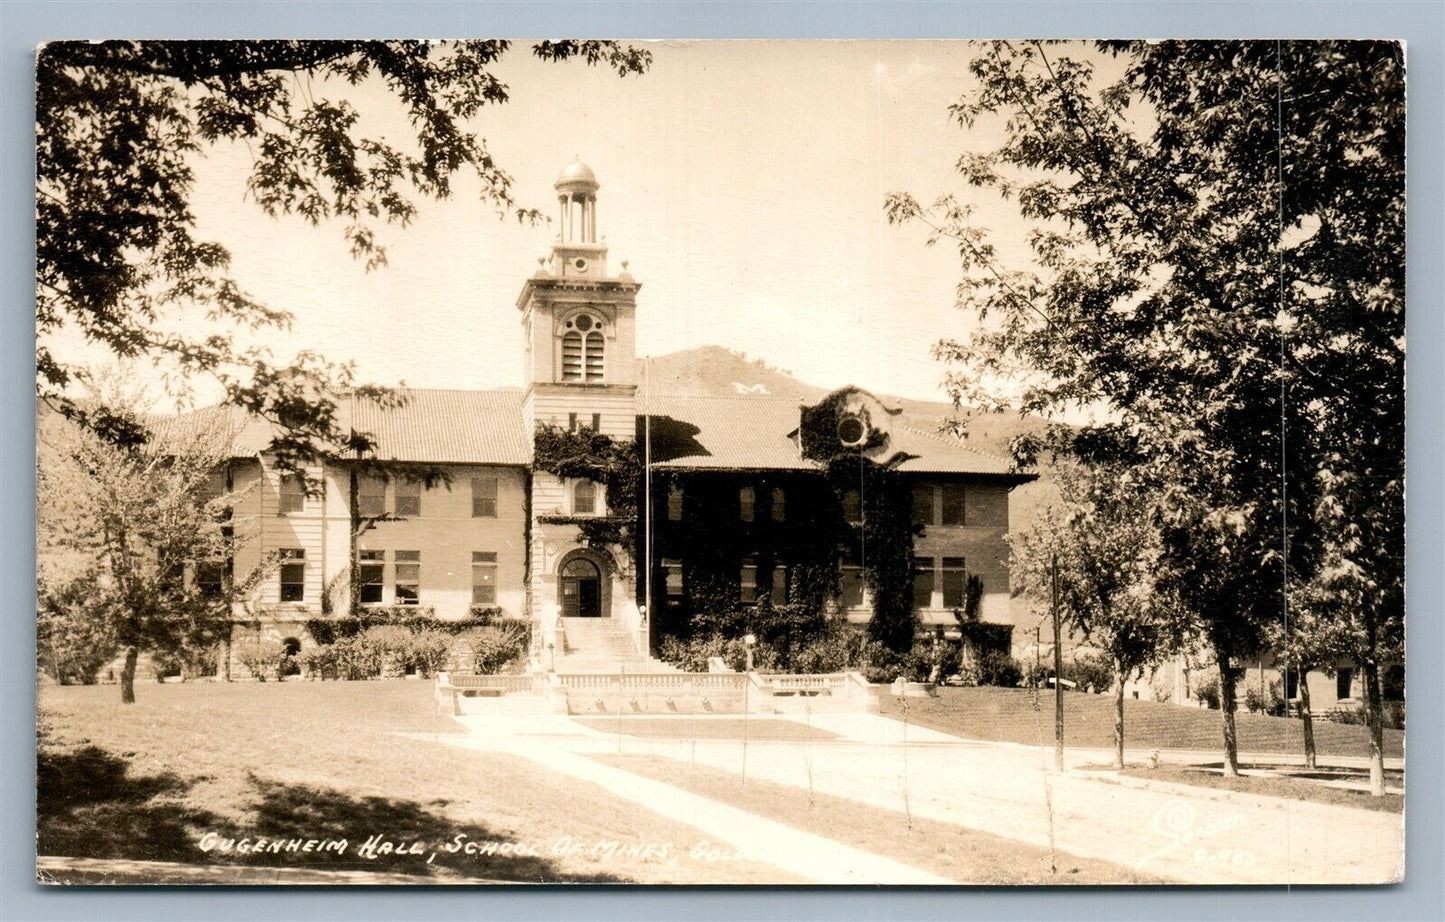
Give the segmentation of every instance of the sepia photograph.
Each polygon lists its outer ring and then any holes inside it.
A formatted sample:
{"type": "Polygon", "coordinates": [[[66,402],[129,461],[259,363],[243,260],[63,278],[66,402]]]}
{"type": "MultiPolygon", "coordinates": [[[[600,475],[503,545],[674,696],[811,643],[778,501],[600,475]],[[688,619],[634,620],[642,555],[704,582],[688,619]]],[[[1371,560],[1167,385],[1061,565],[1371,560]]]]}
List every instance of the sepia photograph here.
{"type": "Polygon", "coordinates": [[[1406,46],[1393,40],[172,40],[49,41],[35,50],[36,881],[44,885],[846,885],[1007,887],[1388,885],[1405,880],[1406,46]]]}

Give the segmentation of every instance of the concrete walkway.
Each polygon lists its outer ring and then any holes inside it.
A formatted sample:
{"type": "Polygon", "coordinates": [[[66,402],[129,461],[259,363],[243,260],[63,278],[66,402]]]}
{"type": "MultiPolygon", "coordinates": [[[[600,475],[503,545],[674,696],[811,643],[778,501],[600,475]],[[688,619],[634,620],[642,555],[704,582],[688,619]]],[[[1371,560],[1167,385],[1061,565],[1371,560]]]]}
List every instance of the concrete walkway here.
{"type": "Polygon", "coordinates": [[[435,738],[455,746],[484,750],[502,749],[509,753],[526,756],[549,769],[603,786],[612,794],[634,802],[665,817],[691,825],[724,846],[729,857],[761,861],[814,882],[834,884],[945,885],[954,881],[708,799],[669,785],[601,764],[578,753],[588,751],[606,751],[620,739],[565,719],[543,718],[522,724],[499,725],[490,719],[460,718],[471,725],[473,732],[465,736],[435,738]]]}
{"type": "MultiPolygon", "coordinates": [[[[1386,883],[1403,873],[1403,820],[1398,814],[1120,778],[1106,772],[1051,772],[1052,749],[966,740],[870,714],[818,714],[757,719],[792,720],[838,734],[839,740],[760,741],[723,740],[687,740],[690,722],[679,718],[678,739],[629,737],[587,728],[563,716],[508,721],[490,717],[460,717],[472,732],[449,743],[521,754],[551,768],[594,781],[667,816],[691,824],[755,857],[815,880],[837,883],[925,882],[919,871],[580,757],[589,752],[648,754],[678,761],[680,773],[693,763],[799,788],[802,797],[810,782],[819,792],[982,831],[1083,856],[1104,859],[1148,873],[1187,883],[1282,884],[1386,883]],[[812,848],[827,848],[828,859],[816,861],[804,855],[812,848]]],[[[1069,766],[1099,761],[1093,752],[1071,753],[1069,766]]]]}

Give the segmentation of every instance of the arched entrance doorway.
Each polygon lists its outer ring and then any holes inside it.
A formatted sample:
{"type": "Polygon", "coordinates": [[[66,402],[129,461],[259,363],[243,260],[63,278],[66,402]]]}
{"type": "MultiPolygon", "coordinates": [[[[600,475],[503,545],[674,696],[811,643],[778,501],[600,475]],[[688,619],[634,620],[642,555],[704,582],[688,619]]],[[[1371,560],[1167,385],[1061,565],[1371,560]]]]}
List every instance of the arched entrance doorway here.
{"type": "Polygon", "coordinates": [[[596,564],[584,557],[576,557],[564,563],[560,572],[562,617],[602,617],[602,585],[601,572],[596,564]]]}

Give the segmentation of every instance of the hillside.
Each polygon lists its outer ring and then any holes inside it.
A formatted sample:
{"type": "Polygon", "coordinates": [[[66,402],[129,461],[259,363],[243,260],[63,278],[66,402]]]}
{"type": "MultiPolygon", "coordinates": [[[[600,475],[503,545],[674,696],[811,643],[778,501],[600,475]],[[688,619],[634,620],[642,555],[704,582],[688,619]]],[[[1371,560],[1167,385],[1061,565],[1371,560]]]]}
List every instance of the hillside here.
{"type": "MultiPolygon", "coordinates": [[[[775,398],[783,397],[811,403],[826,395],[828,389],[798,380],[792,373],[720,346],[706,346],[653,357],[648,361],[638,359],[638,382],[644,382],[644,363],[653,393],[686,396],[753,396],[775,398]]],[[[1010,441],[1018,435],[1039,429],[1040,422],[1014,413],[963,415],[967,422],[967,445],[983,452],[1008,458],[1010,441]]],[[[1047,462],[1038,467],[1039,481],[1015,488],[1011,501],[1011,524],[1013,531],[1026,530],[1056,494],[1047,462]]],[[[904,421],[914,428],[935,433],[961,414],[948,401],[923,401],[875,393],[886,404],[902,407],[904,421]]],[[[867,381],[856,381],[857,386],[867,388],[867,381]]]]}

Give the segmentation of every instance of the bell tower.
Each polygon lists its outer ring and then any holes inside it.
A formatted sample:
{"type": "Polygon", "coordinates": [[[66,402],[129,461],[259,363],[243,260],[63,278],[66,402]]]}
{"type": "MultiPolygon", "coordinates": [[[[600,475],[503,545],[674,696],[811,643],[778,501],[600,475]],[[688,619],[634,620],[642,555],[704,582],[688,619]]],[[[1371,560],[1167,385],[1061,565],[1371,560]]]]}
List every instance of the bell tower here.
{"type": "Polygon", "coordinates": [[[547,423],[565,427],[588,426],[615,438],[635,438],[635,301],[640,286],[627,271],[625,260],[620,275],[608,275],[607,246],[598,235],[598,182],[593,171],[579,160],[567,166],[554,184],[559,208],[559,228],[548,255],[538,259],[538,268],[524,284],[517,300],[526,342],[526,387],[524,407],[528,429],[547,423]]]}
{"type": "MultiPolygon", "coordinates": [[[[636,439],[635,306],[640,286],[627,271],[625,260],[618,275],[609,275],[606,244],[598,231],[598,183],[593,170],[578,160],[567,166],[554,183],[559,211],[557,236],[516,299],[526,342],[523,420],[529,439],[539,426],[550,425],[573,431],[590,429],[617,440],[636,439]]],[[[532,471],[529,608],[539,621],[593,617],[636,617],[634,560],[620,548],[590,547],[578,520],[612,514],[604,486],[584,479],[564,479],[543,470],[532,471]]]]}

